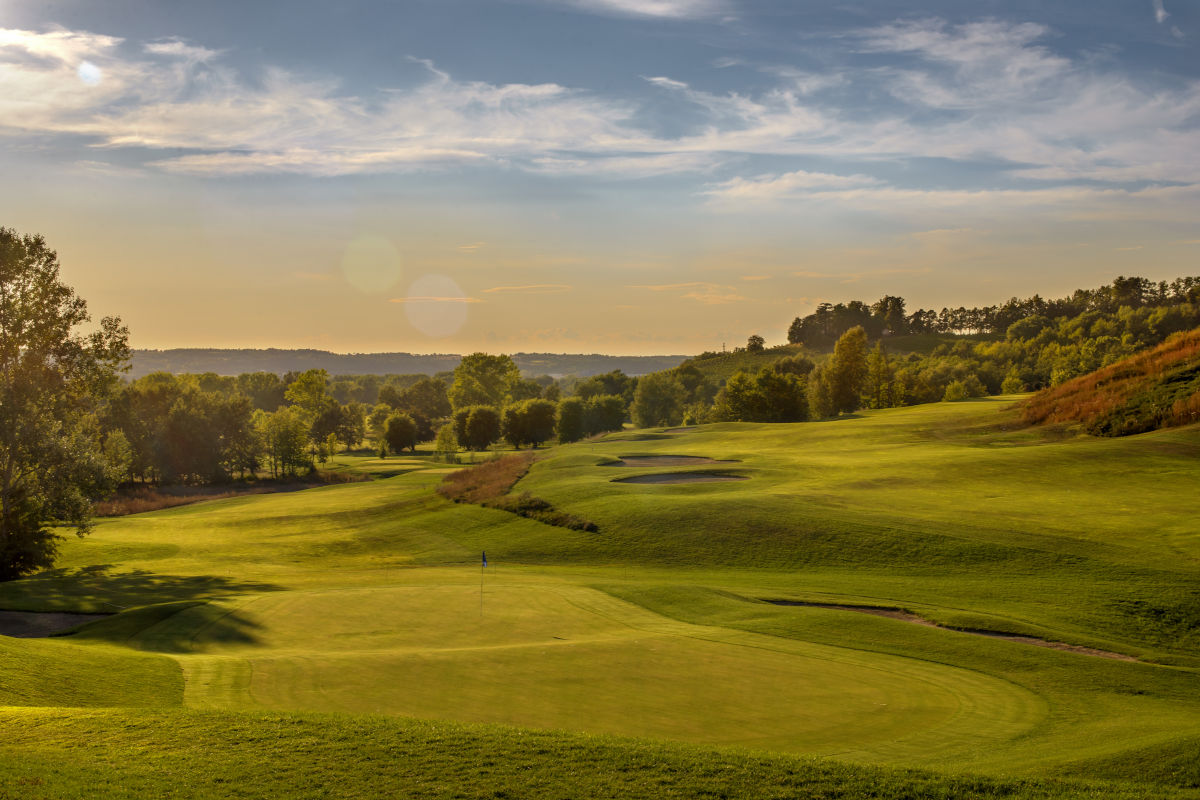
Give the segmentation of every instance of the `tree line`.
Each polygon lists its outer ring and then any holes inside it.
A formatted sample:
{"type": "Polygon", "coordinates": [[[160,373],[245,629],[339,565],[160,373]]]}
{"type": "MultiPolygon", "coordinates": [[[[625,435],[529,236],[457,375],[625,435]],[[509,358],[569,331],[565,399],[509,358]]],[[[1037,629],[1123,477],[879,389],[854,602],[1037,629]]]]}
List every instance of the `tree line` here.
{"type": "Polygon", "coordinates": [[[1182,277],[1169,282],[1154,282],[1146,278],[1120,276],[1110,284],[1094,289],[1078,289],[1068,297],[1046,300],[1037,295],[1023,299],[1014,297],[1000,305],[966,308],[919,309],[907,314],[905,298],[887,295],[870,305],[858,300],[835,304],[821,303],[811,314],[793,319],[787,334],[788,342],[821,348],[829,346],[852,327],[862,326],[871,339],[912,334],[986,334],[1004,336],[1012,325],[1031,317],[1040,317],[1054,321],[1073,318],[1088,312],[1115,315],[1123,308],[1135,309],[1200,303],[1200,277],[1182,277]]]}

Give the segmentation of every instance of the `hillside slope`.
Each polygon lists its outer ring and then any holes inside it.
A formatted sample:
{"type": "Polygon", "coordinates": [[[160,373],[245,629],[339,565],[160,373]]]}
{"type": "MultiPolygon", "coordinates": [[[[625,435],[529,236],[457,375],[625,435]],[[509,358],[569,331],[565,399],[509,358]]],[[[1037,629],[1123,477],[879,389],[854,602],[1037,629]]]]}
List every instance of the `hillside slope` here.
{"type": "Polygon", "coordinates": [[[1127,435],[1200,421],[1200,328],[1174,336],[1159,346],[1041,392],[1026,402],[1021,413],[1027,423],[1081,423],[1089,433],[1107,436],[1127,435]]]}

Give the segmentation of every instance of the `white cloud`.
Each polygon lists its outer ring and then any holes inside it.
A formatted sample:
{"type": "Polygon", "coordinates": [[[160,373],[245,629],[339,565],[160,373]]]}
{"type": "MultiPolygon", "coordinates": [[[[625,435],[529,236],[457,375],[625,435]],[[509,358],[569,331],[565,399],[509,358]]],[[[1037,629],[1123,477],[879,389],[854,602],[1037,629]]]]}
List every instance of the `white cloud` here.
{"type": "Polygon", "coordinates": [[[156,55],[175,57],[197,62],[206,62],[218,56],[221,52],[203,47],[191,45],[179,39],[173,39],[161,42],[144,44],[145,52],[156,55]]]}
{"type": "MultiPolygon", "coordinates": [[[[505,84],[459,80],[425,60],[426,79],[409,88],[357,96],[332,79],[312,80],[270,67],[250,81],[225,64],[220,52],[176,39],[130,47],[117,37],[56,29],[39,32],[0,29],[0,135],[41,137],[58,133],[83,136],[96,148],[139,148],[163,153],[147,160],[158,169],[194,175],[242,175],[277,172],[325,175],[433,169],[459,164],[488,164],[549,175],[639,178],[723,169],[748,155],[816,157],[840,163],[840,173],[796,171],[728,177],[705,191],[712,200],[787,200],[836,189],[882,188],[870,174],[880,159],[935,158],[1009,163],[1018,177],[1054,184],[1083,179],[1118,184],[1148,182],[1200,183],[1195,141],[1200,109],[1200,81],[1149,84],[1083,58],[1073,61],[1048,50],[1054,33],[1041,25],[990,20],[962,25],[927,20],[872,27],[841,40],[885,64],[840,66],[819,74],[782,66],[757,68],[776,79],[765,91],[715,93],[665,75],[646,77],[647,83],[695,106],[697,122],[679,136],[659,136],[638,124],[640,106],[553,83],[505,84]],[[888,92],[895,102],[864,105],[858,97],[888,92]]],[[[716,4],[665,2],[647,9],[716,9],[716,4]]]]}
{"type": "Polygon", "coordinates": [[[815,192],[879,184],[879,180],[868,175],[856,174],[847,176],[799,170],[778,175],[764,175],[753,178],[736,177],[712,186],[704,191],[706,195],[722,201],[768,201],[815,192]]]}
{"type": "Polygon", "coordinates": [[[1162,0],[1153,0],[1153,6],[1156,22],[1160,24],[1164,23],[1171,15],[1166,11],[1162,0]]]}

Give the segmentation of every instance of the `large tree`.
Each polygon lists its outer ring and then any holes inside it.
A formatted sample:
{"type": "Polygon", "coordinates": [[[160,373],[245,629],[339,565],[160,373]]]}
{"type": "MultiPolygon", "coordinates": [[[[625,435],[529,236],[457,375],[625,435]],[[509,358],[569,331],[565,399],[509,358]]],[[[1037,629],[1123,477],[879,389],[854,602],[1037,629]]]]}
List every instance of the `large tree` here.
{"type": "Polygon", "coordinates": [[[91,503],[116,477],[105,458],[95,422],[98,405],[116,384],[116,375],[129,360],[128,333],[118,319],[105,317],[95,333],[77,333],[78,326],[90,321],[84,300],[60,280],[57,257],[40,236],[21,235],[0,227],[0,579],[11,579],[52,565],[61,538],[51,526],[57,522],[72,525],[81,536],[90,527],[91,503]]]}
{"type": "Polygon", "coordinates": [[[862,402],[861,395],[868,373],[867,354],[867,332],[860,326],[855,326],[842,335],[836,342],[828,373],[833,404],[834,413],[852,412],[861,407],[862,402]]]}

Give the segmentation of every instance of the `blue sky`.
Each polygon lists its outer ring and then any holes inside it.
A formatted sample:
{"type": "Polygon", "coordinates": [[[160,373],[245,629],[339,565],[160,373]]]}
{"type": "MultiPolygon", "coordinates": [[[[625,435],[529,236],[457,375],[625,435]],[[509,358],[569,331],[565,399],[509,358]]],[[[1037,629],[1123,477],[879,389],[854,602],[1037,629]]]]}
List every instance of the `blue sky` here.
{"type": "Polygon", "coordinates": [[[65,274],[98,313],[118,313],[130,324],[136,346],[317,346],[336,350],[696,352],[759,333],[779,342],[789,321],[821,301],[901,294],[915,307],[1000,302],[1011,295],[1058,294],[1132,273],[1159,279],[1200,272],[1200,69],[1197,6],[1169,0],[1115,3],[852,3],[837,5],[706,0],[517,0],[315,4],[0,1],[0,163],[11,189],[0,194],[0,224],[43,233],[61,253],[65,274]]]}

